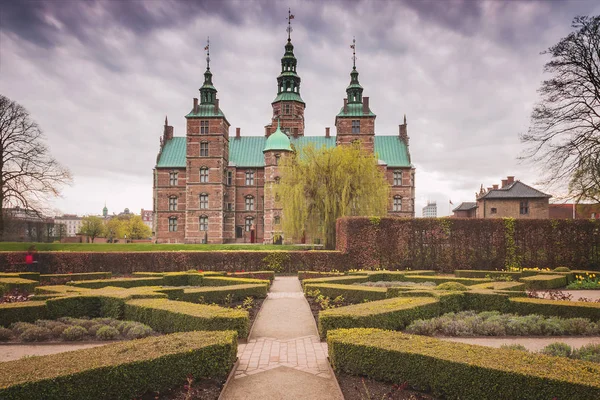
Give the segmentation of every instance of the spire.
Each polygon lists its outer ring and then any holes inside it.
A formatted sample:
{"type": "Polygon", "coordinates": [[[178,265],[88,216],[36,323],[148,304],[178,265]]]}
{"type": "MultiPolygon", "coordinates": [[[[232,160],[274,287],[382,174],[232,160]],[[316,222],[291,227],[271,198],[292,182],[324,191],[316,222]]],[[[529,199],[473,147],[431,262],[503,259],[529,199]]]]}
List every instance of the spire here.
{"type": "Polygon", "coordinates": [[[291,26],[291,20],[295,18],[290,9],[289,8],[287,17],[288,25],[287,29],[288,35],[288,39],[285,48],[285,53],[281,60],[281,72],[277,79],[278,83],[278,95],[274,102],[282,100],[292,100],[304,103],[300,96],[300,84],[301,80],[296,72],[297,60],[294,54],[294,47],[291,41],[291,33],[293,30],[291,26]]]}
{"type": "Polygon", "coordinates": [[[165,124],[163,125],[168,126],[168,120],[166,115],[165,118],[165,124]]]}
{"type": "Polygon", "coordinates": [[[291,9],[288,9],[288,19],[287,17],[288,23],[287,31],[288,33],[288,42],[291,42],[291,33],[293,30],[291,26],[291,20],[295,18],[296,17],[292,14],[291,13],[291,9]]]}
{"type": "Polygon", "coordinates": [[[358,78],[359,74],[356,68],[356,41],[353,37],[353,41],[350,47],[353,52],[352,61],[353,59],[353,68],[350,75],[351,79],[350,85],[346,88],[348,104],[357,104],[362,103],[362,95],[363,89],[359,82],[358,78]]]}
{"type": "Polygon", "coordinates": [[[207,66],[206,70],[204,74],[204,81],[203,85],[200,89],[200,104],[215,104],[216,100],[216,96],[217,90],[213,85],[212,78],[212,74],[210,70],[210,40],[211,39],[207,38],[207,44],[204,49],[206,52],[206,60],[207,66]]]}
{"type": "Polygon", "coordinates": [[[407,122],[406,118],[406,114],[404,114],[404,124],[405,126],[407,122]]]}

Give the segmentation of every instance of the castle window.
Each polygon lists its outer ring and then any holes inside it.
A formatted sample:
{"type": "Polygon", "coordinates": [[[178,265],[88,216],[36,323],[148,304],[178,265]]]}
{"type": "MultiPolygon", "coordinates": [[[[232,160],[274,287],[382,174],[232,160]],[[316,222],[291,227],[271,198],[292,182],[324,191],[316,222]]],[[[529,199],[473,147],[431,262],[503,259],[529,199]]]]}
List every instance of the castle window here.
{"type": "Polygon", "coordinates": [[[279,165],[280,155],[281,154],[275,154],[275,165],[279,165]]]}
{"type": "Polygon", "coordinates": [[[399,196],[395,196],[393,200],[393,211],[402,211],[402,198],[399,196]]]}
{"type": "Polygon", "coordinates": [[[284,104],[284,114],[288,115],[291,114],[291,105],[289,104],[284,104]]]}
{"type": "Polygon", "coordinates": [[[209,132],[209,121],[207,120],[201,120],[200,123],[200,134],[208,134],[209,132]]]}
{"type": "Polygon", "coordinates": [[[178,173],[176,172],[172,172],[169,174],[170,180],[170,185],[172,186],[176,186],[178,183],[178,173]]]}
{"type": "Polygon", "coordinates": [[[525,215],[529,214],[528,200],[524,200],[520,202],[520,213],[521,215],[525,215]]]}
{"type": "Polygon", "coordinates": [[[227,211],[231,211],[233,210],[233,206],[232,203],[227,203],[227,211]]]}
{"type": "Polygon", "coordinates": [[[169,200],[169,211],[176,211],[177,209],[177,201],[178,201],[177,197],[170,197],[169,200]]]}
{"type": "Polygon", "coordinates": [[[254,209],[254,197],[252,196],[247,196],[245,199],[245,210],[248,211],[253,211],[254,209]]]}
{"type": "Polygon", "coordinates": [[[203,183],[207,183],[208,181],[209,173],[209,169],[205,167],[204,167],[200,169],[200,182],[203,183]]]}
{"type": "Polygon", "coordinates": [[[355,134],[359,134],[360,132],[360,120],[352,120],[352,133],[355,134]]]}
{"type": "Polygon", "coordinates": [[[413,187],[414,187],[415,183],[415,174],[413,173],[411,173],[410,178],[410,186],[413,187]]]}
{"type": "Polygon", "coordinates": [[[275,216],[274,219],[274,224],[276,225],[280,225],[280,216],[275,216]]]}
{"type": "Polygon", "coordinates": [[[249,217],[245,219],[245,231],[248,232],[252,229],[253,223],[253,218],[249,217]]]}
{"type": "Polygon", "coordinates": [[[233,172],[231,171],[227,171],[227,185],[231,186],[233,181],[233,172]]]}
{"type": "Polygon", "coordinates": [[[208,209],[208,195],[206,194],[202,194],[199,196],[200,202],[200,209],[208,209]]]}
{"type": "Polygon", "coordinates": [[[177,230],[177,218],[173,217],[168,218],[168,222],[169,232],[176,232],[177,230]]]}
{"type": "Polygon", "coordinates": [[[395,186],[401,186],[402,184],[402,171],[394,171],[393,175],[394,183],[395,186]]]}
{"type": "Polygon", "coordinates": [[[497,212],[497,208],[491,208],[491,214],[496,214],[497,212]]]}
{"type": "Polygon", "coordinates": [[[202,231],[208,231],[208,217],[206,216],[200,216],[199,219],[199,230],[202,231]]]}
{"type": "Polygon", "coordinates": [[[245,182],[247,186],[255,185],[254,184],[254,171],[246,171],[245,176],[245,182]]]}
{"type": "Polygon", "coordinates": [[[201,142],[200,145],[200,156],[203,157],[208,157],[208,142],[201,142]]]}

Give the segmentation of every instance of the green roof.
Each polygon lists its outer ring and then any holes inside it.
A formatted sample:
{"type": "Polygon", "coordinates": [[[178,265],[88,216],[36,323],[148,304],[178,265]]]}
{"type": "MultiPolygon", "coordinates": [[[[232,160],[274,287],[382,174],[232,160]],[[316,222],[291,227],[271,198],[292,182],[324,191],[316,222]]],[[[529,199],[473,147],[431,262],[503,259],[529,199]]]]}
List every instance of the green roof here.
{"type": "Polygon", "coordinates": [[[280,101],[295,101],[299,102],[304,103],[299,93],[291,92],[283,92],[279,94],[278,95],[272,103],[274,103],[280,101]]]}
{"type": "Polygon", "coordinates": [[[190,111],[190,113],[186,115],[186,118],[193,117],[225,117],[220,107],[218,111],[219,112],[215,113],[215,105],[210,103],[206,104],[198,104],[198,113],[193,113],[194,110],[190,111]]]}
{"type": "Polygon", "coordinates": [[[293,151],[290,145],[290,140],[288,136],[280,130],[279,122],[278,126],[275,132],[273,133],[267,138],[263,152],[273,150],[293,151]]]}
{"type": "MultiPolygon", "coordinates": [[[[264,167],[264,159],[263,150],[266,146],[267,138],[263,136],[244,136],[239,138],[230,138],[229,145],[229,163],[238,167],[264,167]]],[[[404,142],[396,136],[375,136],[375,151],[379,159],[386,163],[388,167],[411,167],[408,154],[408,150],[404,142]]],[[[175,137],[166,143],[161,154],[157,167],[186,168],[186,137],[175,137]]],[[[325,147],[329,148],[335,146],[336,142],[335,136],[326,137],[322,136],[304,136],[290,139],[292,146],[299,151],[308,144],[312,144],[317,148],[325,147]]]]}
{"type": "Polygon", "coordinates": [[[355,117],[368,116],[373,117],[377,116],[369,109],[369,111],[367,114],[363,114],[363,104],[361,103],[357,103],[353,104],[347,104],[347,111],[345,114],[343,106],[337,116],[338,117],[355,117]]]}

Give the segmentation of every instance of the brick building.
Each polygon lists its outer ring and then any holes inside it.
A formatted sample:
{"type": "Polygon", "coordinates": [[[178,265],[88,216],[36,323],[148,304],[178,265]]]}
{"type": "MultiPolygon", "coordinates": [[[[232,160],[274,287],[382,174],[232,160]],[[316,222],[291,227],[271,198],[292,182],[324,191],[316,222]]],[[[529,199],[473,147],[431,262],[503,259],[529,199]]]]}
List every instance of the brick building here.
{"type": "Polygon", "coordinates": [[[236,128],[234,137],[230,136],[230,123],[220,106],[216,88],[213,84],[209,56],[199,99],[194,97],[191,111],[186,116],[187,124],[186,137],[176,137],[166,118],[154,173],[153,195],[154,235],[158,243],[212,243],[257,242],[272,243],[281,233],[281,206],[276,200],[273,189],[279,178],[278,161],[292,151],[301,151],[307,144],[330,147],[358,140],[364,149],[375,153],[391,187],[389,215],[414,217],[415,171],[410,159],[406,117],[397,134],[392,136],[375,135],[375,115],[369,107],[369,97],[363,97],[363,89],[358,80],[359,74],[354,63],[343,104],[335,118],[336,136],[331,135],[328,126],[322,136],[305,136],[304,112],[306,105],[300,94],[301,79],[297,72],[297,61],[293,51],[294,47],[289,36],[281,62],[281,72],[277,79],[277,94],[272,103],[272,114],[262,136],[242,136],[240,128],[236,128]]]}
{"type": "Polygon", "coordinates": [[[596,219],[600,220],[600,204],[584,204],[586,203],[576,204],[571,203],[569,204],[549,204],[549,217],[552,219],[596,219]]]}
{"type": "Polygon", "coordinates": [[[545,219],[549,218],[549,200],[552,196],[544,193],[509,176],[502,181],[501,187],[494,185],[486,190],[482,187],[477,197],[477,201],[476,218],[501,218],[505,217],[535,219],[545,219]]]}
{"type": "Polygon", "coordinates": [[[460,205],[453,209],[453,217],[462,218],[475,218],[476,216],[477,202],[462,202],[460,205]]]}

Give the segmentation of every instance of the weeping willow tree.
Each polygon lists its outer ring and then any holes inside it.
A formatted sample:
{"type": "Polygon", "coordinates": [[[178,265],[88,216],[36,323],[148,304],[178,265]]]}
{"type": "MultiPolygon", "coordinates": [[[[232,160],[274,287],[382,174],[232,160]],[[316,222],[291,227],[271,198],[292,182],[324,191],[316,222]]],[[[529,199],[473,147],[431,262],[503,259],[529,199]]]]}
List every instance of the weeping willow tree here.
{"type": "Polygon", "coordinates": [[[334,248],[336,240],[336,219],[345,216],[379,216],[387,213],[389,186],[382,171],[377,167],[377,160],[372,154],[364,153],[357,144],[348,146],[324,147],[317,149],[312,144],[302,148],[300,153],[293,153],[280,162],[281,178],[276,190],[283,209],[282,228],[286,237],[297,239],[306,234],[310,237],[322,237],[326,248],[334,248]]]}

